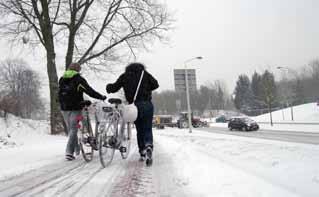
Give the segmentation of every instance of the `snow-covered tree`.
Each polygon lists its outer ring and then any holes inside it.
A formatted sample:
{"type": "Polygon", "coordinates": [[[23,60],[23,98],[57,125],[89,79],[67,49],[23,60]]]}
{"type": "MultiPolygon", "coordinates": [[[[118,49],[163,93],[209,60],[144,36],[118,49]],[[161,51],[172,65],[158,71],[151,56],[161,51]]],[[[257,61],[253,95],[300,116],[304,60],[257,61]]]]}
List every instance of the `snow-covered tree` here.
{"type": "Polygon", "coordinates": [[[253,96],[253,105],[251,107],[256,110],[261,109],[265,107],[265,105],[262,101],[262,78],[260,74],[256,72],[254,72],[253,76],[252,74],[251,85],[251,89],[253,96]]]}
{"type": "Polygon", "coordinates": [[[235,96],[234,101],[235,107],[239,110],[243,112],[245,111],[249,111],[251,108],[253,100],[253,95],[251,89],[251,85],[249,77],[246,75],[243,74],[238,77],[238,78],[234,92],[235,96]]]}
{"type": "Polygon", "coordinates": [[[33,113],[35,113],[40,110],[43,110],[43,104],[41,100],[39,92],[40,88],[40,82],[38,74],[33,71],[23,60],[15,59],[8,59],[0,63],[0,90],[1,94],[0,99],[0,108],[3,110],[24,118],[31,118],[33,113]]]}

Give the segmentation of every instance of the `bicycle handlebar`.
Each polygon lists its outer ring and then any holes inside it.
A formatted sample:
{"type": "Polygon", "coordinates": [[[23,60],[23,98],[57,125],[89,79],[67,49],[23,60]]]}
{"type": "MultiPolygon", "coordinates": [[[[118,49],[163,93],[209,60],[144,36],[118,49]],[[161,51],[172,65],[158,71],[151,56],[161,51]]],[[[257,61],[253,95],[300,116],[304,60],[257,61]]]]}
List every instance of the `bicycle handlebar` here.
{"type": "Polygon", "coordinates": [[[108,102],[111,104],[115,104],[118,105],[122,104],[122,100],[118,98],[110,98],[109,100],[108,98],[108,102]]]}
{"type": "Polygon", "coordinates": [[[89,100],[84,100],[80,102],[80,105],[82,108],[87,107],[88,107],[93,103],[89,100]]]}

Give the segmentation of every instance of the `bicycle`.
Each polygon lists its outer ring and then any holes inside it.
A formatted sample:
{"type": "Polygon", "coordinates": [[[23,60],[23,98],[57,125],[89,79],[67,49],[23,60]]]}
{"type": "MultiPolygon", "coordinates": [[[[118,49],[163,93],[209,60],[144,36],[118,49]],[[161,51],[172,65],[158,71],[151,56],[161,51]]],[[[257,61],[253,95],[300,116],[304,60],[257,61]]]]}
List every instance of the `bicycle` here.
{"type": "Polygon", "coordinates": [[[126,159],[129,154],[131,141],[131,123],[125,122],[122,117],[122,111],[120,107],[122,103],[122,99],[111,98],[107,101],[114,106],[108,107],[103,107],[104,114],[105,116],[101,122],[100,120],[98,125],[99,141],[99,151],[100,161],[103,167],[107,167],[112,161],[114,156],[115,150],[119,150],[121,154],[122,159],[126,159]]]}
{"type": "Polygon", "coordinates": [[[82,107],[82,114],[78,116],[77,117],[77,128],[81,131],[79,132],[78,133],[78,143],[83,157],[85,161],[90,162],[93,158],[94,148],[96,151],[97,147],[97,140],[98,134],[96,131],[94,136],[90,120],[89,111],[88,109],[91,104],[91,101],[87,100],[83,100],[80,104],[82,107]]]}

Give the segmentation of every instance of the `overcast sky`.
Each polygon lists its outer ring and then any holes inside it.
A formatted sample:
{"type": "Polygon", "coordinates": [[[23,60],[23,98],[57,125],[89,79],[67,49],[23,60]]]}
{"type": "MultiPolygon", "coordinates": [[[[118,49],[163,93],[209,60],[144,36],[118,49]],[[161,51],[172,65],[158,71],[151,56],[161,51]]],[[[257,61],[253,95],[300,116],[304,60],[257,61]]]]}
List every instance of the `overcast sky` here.
{"type": "Polygon", "coordinates": [[[175,32],[171,34],[171,41],[170,46],[157,45],[154,49],[152,54],[142,55],[141,60],[145,62],[160,81],[161,89],[174,89],[173,76],[173,68],[183,67],[183,61],[196,56],[203,56],[204,59],[192,61],[188,66],[197,69],[198,84],[204,84],[209,81],[220,79],[225,81],[230,91],[232,91],[239,74],[244,73],[251,74],[256,70],[260,72],[264,69],[269,68],[278,73],[277,66],[284,66],[292,68],[296,68],[305,65],[314,58],[319,57],[319,27],[318,23],[319,13],[319,0],[198,0],[194,1],[188,0],[169,0],[167,4],[169,8],[176,11],[176,17],[177,20],[175,32]]]}
{"type": "MultiPolygon", "coordinates": [[[[256,70],[260,72],[269,67],[274,72],[279,73],[276,66],[284,66],[292,68],[297,68],[306,64],[313,59],[319,57],[319,27],[318,23],[319,13],[319,0],[195,0],[167,0],[167,5],[169,9],[175,12],[175,30],[170,33],[170,45],[164,45],[160,43],[155,44],[150,53],[142,53],[137,60],[145,63],[148,69],[159,81],[161,90],[174,89],[173,68],[183,68],[185,60],[201,55],[204,59],[191,62],[186,66],[197,69],[198,86],[219,79],[225,81],[228,87],[229,91],[233,91],[235,83],[239,74],[244,73],[250,75],[256,70]]],[[[13,56],[17,51],[9,51],[2,42],[0,59],[13,56]]],[[[44,59],[40,64],[46,64],[44,59]]]]}

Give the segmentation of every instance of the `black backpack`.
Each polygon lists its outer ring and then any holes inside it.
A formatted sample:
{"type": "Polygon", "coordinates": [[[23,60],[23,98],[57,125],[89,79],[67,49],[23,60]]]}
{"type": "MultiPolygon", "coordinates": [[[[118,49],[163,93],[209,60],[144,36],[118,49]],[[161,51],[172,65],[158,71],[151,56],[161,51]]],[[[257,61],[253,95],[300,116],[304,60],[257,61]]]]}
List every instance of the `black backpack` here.
{"type": "Polygon", "coordinates": [[[62,78],[59,83],[59,90],[58,94],[60,105],[61,105],[61,109],[64,110],[66,109],[74,103],[74,98],[76,97],[77,93],[77,87],[76,80],[74,79],[64,79],[62,78]]]}

